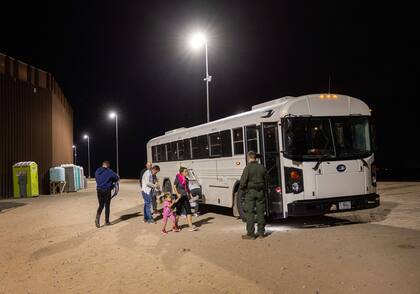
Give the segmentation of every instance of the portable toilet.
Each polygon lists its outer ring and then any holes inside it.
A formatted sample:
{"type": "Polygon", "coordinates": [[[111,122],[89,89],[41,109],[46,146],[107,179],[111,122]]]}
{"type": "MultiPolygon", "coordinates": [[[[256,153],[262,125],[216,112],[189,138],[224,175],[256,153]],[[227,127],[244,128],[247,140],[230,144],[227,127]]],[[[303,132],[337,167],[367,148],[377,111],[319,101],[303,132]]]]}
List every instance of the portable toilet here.
{"type": "Polygon", "coordinates": [[[60,182],[64,182],[65,180],[65,169],[62,167],[55,167],[55,169],[56,177],[55,175],[56,181],[60,182]]]}
{"type": "Polygon", "coordinates": [[[83,181],[82,174],[82,170],[81,166],[78,166],[78,170],[79,190],[82,189],[83,189],[83,181]]]}
{"type": "Polygon", "coordinates": [[[81,189],[85,189],[87,188],[85,184],[85,179],[84,181],[85,177],[84,174],[84,170],[82,166],[79,166],[80,170],[81,187],[81,189]]]}
{"type": "Polygon", "coordinates": [[[79,166],[76,165],[75,167],[76,177],[75,185],[76,187],[76,191],[80,190],[80,170],[79,166]]]}
{"type": "Polygon", "coordinates": [[[49,170],[49,176],[50,182],[56,182],[56,178],[55,167],[51,167],[49,170]]]}
{"type": "Polygon", "coordinates": [[[75,165],[71,164],[62,164],[61,167],[63,167],[65,170],[65,178],[66,184],[65,191],[68,192],[76,192],[77,190],[77,169],[75,165]]]}
{"type": "Polygon", "coordinates": [[[31,161],[27,161],[25,162],[19,162],[13,165],[13,182],[14,198],[33,197],[39,195],[38,174],[38,166],[35,162],[31,161]]]}
{"type": "Polygon", "coordinates": [[[62,167],[51,167],[49,171],[50,178],[50,182],[64,182],[65,180],[65,169],[62,167]]]}

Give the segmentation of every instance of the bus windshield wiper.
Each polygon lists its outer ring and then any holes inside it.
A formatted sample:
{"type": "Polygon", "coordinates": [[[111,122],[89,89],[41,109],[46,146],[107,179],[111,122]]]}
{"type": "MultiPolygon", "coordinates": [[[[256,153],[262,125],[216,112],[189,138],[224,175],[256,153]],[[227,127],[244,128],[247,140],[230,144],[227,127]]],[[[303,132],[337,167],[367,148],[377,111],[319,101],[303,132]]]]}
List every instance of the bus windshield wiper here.
{"type": "Polygon", "coordinates": [[[318,170],[319,167],[322,162],[327,158],[331,156],[331,155],[332,154],[328,153],[326,154],[325,154],[319,158],[316,164],[313,168],[313,170],[316,170],[314,171],[318,170]]]}
{"type": "Polygon", "coordinates": [[[363,165],[363,166],[368,167],[368,164],[364,158],[358,158],[362,161],[363,165]]]}
{"type": "Polygon", "coordinates": [[[362,163],[364,167],[369,167],[368,163],[367,162],[364,158],[365,156],[366,158],[366,153],[364,152],[359,152],[357,156],[358,156],[357,159],[359,159],[362,163]]]}

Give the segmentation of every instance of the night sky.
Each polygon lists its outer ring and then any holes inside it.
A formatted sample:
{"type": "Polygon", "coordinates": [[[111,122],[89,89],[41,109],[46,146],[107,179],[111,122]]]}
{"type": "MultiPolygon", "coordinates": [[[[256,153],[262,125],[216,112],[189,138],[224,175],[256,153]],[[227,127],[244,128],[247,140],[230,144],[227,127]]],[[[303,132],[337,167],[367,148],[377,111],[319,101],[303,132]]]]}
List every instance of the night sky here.
{"type": "Polygon", "coordinates": [[[82,138],[84,131],[91,135],[92,171],[103,159],[109,159],[115,169],[115,149],[114,124],[108,117],[107,112],[112,108],[119,112],[120,138],[120,172],[123,177],[137,177],[146,157],[145,144],[150,138],[160,135],[166,130],[203,123],[206,119],[204,71],[205,67],[204,50],[192,51],[188,45],[188,35],[196,30],[206,31],[209,41],[209,72],[214,77],[210,85],[211,117],[217,119],[249,109],[252,105],[288,95],[297,96],[305,94],[327,92],[329,76],[333,79],[331,92],[351,95],[360,98],[369,104],[375,117],[379,149],[377,155],[380,168],[420,168],[420,153],[414,138],[418,133],[418,109],[413,105],[419,105],[419,47],[418,16],[414,7],[402,6],[402,2],[388,4],[383,1],[376,5],[366,6],[366,1],[206,1],[36,1],[14,4],[2,2],[0,9],[0,52],[4,53],[52,73],[59,83],[74,110],[74,142],[79,147],[78,163],[86,166],[86,144],[82,138]]]}

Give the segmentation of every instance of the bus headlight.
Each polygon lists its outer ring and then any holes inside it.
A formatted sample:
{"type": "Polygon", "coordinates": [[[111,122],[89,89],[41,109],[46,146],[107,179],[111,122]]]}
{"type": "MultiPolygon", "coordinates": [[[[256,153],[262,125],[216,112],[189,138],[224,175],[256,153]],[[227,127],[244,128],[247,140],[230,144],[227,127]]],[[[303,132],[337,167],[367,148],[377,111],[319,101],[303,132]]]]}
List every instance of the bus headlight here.
{"type": "Polygon", "coordinates": [[[303,177],[303,173],[301,169],[288,167],[285,167],[285,171],[286,189],[286,193],[292,193],[296,194],[300,193],[304,191],[303,177]]]}

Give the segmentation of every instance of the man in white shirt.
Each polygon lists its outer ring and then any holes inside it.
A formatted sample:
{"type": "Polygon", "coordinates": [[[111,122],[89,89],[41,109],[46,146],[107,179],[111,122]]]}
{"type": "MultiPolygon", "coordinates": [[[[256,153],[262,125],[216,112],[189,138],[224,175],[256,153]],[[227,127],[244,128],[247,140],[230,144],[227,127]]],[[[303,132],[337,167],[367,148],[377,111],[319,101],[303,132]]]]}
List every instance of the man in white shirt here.
{"type": "Polygon", "coordinates": [[[155,222],[152,215],[152,199],[154,191],[158,188],[159,188],[158,183],[156,186],[154,183],[153,178],[160,170],[159,166],[155,165],[157,166],[153,166],[151,170],[147,170],[143,175],[142,180],[142,194],[144,201],[144,222],[151,223],[155,223],[155,222]]]}

